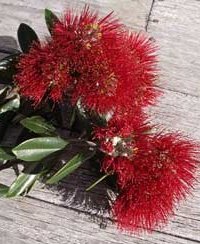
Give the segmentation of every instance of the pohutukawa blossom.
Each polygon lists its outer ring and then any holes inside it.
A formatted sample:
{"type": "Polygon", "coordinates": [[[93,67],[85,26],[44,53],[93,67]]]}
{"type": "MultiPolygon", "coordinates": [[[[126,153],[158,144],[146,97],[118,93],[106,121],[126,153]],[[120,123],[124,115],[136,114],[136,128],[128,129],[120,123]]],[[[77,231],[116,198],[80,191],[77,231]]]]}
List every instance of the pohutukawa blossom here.
{"type": "Polygon", "coordinates": [[[47,44],[45,46],[41,46],[38,44],[34,44],[30,50],[28,54],[23,54],[18,65],[19,72],[16,76],[16,82],[20,89],[21,94],[26,97],[32,100],[37,104],[39,104],[46,94],[54,101],[61,101],[64,95],[68,90],[70,86],[71,78],[68,71],[69,69],[68,62],[63,58],[56,55],[55,54],[54,46],[47,44]]]}
{"type": "Polygon", "coordinates": [[[112,18],[111,14],[102,19],[95,13],[91,13],[88,8],[85,8],[80,16],[74,15],[70,12],[67,13],[63,22],[56,23],[54,31],[53,38],[65,54],[70,57],[73,64],[73,73],[78,74],[75,78],[75,88],[72,94],[73,100],[75,102],[81,98],[82,104],[84,104],[87,108],[95,110],[99,112],[106,112],[112,109],[116,103],[116,92],[118,87],[119,79],[118,77],[120,72],[126,77],[129,69],[126,66],[125,62],[126,56],[119,55],[123,52],[122,44],[124,31],[121,24],[116,20],[112,18]]]}
{"type": "Polygon", "coordinates": [[[131,231],[136,231],[145,230],[149,231],[158,226],[166,222],[170,214],[173,213],[173,209],[178,200],[183,199],[190,190],[194,181],[194,174],[197,164],[195,157],[197,150],[197,145],[187,140],[181,139],[180,135],[174,134],[166,134],[168,135],[147,136],[136,142],[133,159],[131,160],[126,157],[109,158],[105,158],[103,165],[103,171],[115,173],[118,178],[118,184],[121,191],[113,207],[113,213],[117,220],[117,223],[120,228],[131,231]]]}
{"type": "Polygon", "coordinates": [[[174,205],[189,192],[194,180],[194,173],[196,166],[195,154],[199,149],[196,144],[183,138],[178,134],[156,134],[152,132],[152,127],[147,123],[148,117],[144,110],[145,106],[154,104],[159,93],[155,87],[158,75],[156,51],[156,46],[145,34],[129,33],[124,25],[114,18],[111,13],[103,18],[99,17],[97,13],[91,12],[87,6],[79,15],[68,11],[60,21],[56,21],[51,32],[51,37],[42,44],[34,43],[28,53],[21,55],[18,66],[18,71],[15,77],[15,82],[23,96],[32,100],[36,106],[44,99],[50,99],[54,102],[60,103],[70,101],[70,108],[75,105],[79,113],[81,109],[91,118],[93,114],[100,116],[111,115],[106,121],[106,125],[101,127],[93,123],[93,133],[88,132],[84,139],[93,139],[101,152],[105,154],[101,168],[106,174],[115,174],[119,191],[119,194],[112,208],[113,215],[116,219],[119,228],[133,232],[143,229],[150,230],[166,222],[168,217],[173,211],[174,205]]]}
{"type": "Polygon", "coordinates": [[[136,109],[133,111],[126,111],[126,109],[117,109],[108,122],[106,127],[96,127],[94,130],[94,139],[97,139],[100,145],[99,145],[101,150],[106,153],[113,156],[123,156],[132,157],[132,150],[136,140],[138,136],[144,135],[149,132],[152,128],[145,120],[147,118],[141,109],[136,109]]]}
{"type": "Polygon", "coordinates": [[[45,43],[41,46],[37,45],[33,46],[28,54],[23,55],[18,65],[19,71],[16,77],[16,82],[24,96],[32,99],[35,103],[39,103],[47,92],[50,98],[55,102],[60,102],[66,94],[71,98],[74,105],[79,99],[86,108],[102,113],[105,113],[115,109],[125,107],[129,109],[149,104],[158,95],[153,85],[155,84],[157,71],[156,68],[156,58],[154,45],[146,38],[141,35],[135,34],[129,35],[124,27],[118,20],[113,18],[111,14],[103,18],[99,18],[97,13],[93,13],[87,7],[78,15],[74,15],[71,11],[67,12],[63,20],[56,23],[54,27],[52,37],[45,43]]]}
{"type": "Polygon", "coordinates": [[[154,104],[154,101],[155,103],[157,97],[161,92],[154,88],[154,84],[155,86],[158,76],[157,57],[156,52],[158,47],[151,41],[148,37],[141,33],[140,34],[136,33],[130,33],[127,38],[127,44],[130,51],[131,56],[134,61],[135,67],[133,67],[133,75],[136,75],[140,85],[138,86],[137,93],[133,94],[138,98],[138,103],[142,105],[154,104]]]}

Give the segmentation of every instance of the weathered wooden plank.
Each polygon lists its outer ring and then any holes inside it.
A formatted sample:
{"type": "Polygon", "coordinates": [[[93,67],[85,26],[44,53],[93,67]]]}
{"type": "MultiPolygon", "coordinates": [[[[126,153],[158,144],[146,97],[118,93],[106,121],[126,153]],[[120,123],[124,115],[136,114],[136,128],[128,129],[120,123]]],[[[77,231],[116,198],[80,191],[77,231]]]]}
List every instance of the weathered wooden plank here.
{"type": "Polygon", "coordinates": [[[70,7],[71,8],[79,10],[84,7],[85,3],[89,3],[92,9],[99,11],[101,15],[105,15],[114,10],[116,16],[118,17],[130,28],[140,30],[138,29],[143,29],[146,24],[146,20],[153,0],[133,0],[135,1],[127,0],[123,0],[117,1],[113,0],[107,1],[108,0],[80,1],[64,1],[60,0],[56,1],[38,0],[24,1],[20,0],[14,1],[0,0],[0,14],[1,18],[0,27],[0,35],[8,35],[16,37],[17,28],[22,21],[30,25],[36,30],[40,37],[43,37],[48,34],[48,32],[44,22],[44,8],[49,8],[56,12],[61,13],[70,7]]]}
{"type": "MultiPolygon", "coordinates": [[[[98,186],[96,190],[88,195],[84,190],[95,178],[96,176],[84,168],[69,177],[59,188],[59,192],[55,189],[38,188],[32,193],[32,197],[38,198],[40,200],[24,199],[21,201],[0,201],[0,220],[0,236],[4,236],[5,244],[9,243],[12,235],[15,244],[28,243],[95,243],[147,243],[181,243],[192,243],[199,242],[200,216],[199,200],[200,194],[199,184],[194,191],[194,197],[192,197],[185,203],[180,206],[175,218],[171,220],[169,225],[160,232],[155,232],[150,236],[134,237],[119,234],[109,223],[107,230],[102,230],[87,216],[76,213],[82,211],[101,216],[106,213],[103,209],[98,209],[99,204],[106,207],[108,202],[106,198],[105,187],[104,183],[98,186]],[[73,208],[76,212],[62,207],[73,208]],[[32,222],[30,222],[30,214],[33,214],[32,222]],[[51,205],[41,201],[48,201],[51,205]],[[15,220],[9,222],[9,218],[15,220]],[[8,228],[12,225],[12,231],[8,228]]],[[[184,92],[199,96],[196,79],[200,76],[195,72],[198,62],[197,45],[197,41],[191,40],[191,35],[187,36],[184,32],[192,32],[189,28],[191,12],[198,13],[198,2],[191,1],[185,2],[167,0],[162,2],[155,1],[154,7],[151,17],[152,22],[149,25],[149,32],[161,43],[161,66],[163,70],[162,86],[170,90],[184,92]],[[181,23],[181,8],[187,17],[185,22],[181,23]],[[172,34],[163,27],[163,23],[172,29],[172,34]],[[174,40],[177,54],[172,52],[172,47],[174,40]],[[190,74],[194,74],[188,82],[188,69],[190,74]],[[166,11],[171,12],[175,6],[176,11],[172,15],[166,11]],[[179,38],[176,37],[176,29],[178,30],[179,38]],[[190,40],[192,52],[190,53],[189,46],[190,40]],[[180,43],[187,43],[187,48],[180,43]],[[180,40],[182,35],[186,40],[180,40]],[[175,83],[178,78],[178,83],[180,87],[175,83]],[[191,62],[192,58],[194,58],[194,63],[191,62]],[[181,60],[186,56],[186,60],[181,60]],[[163,80],[167,80],[165,84],[163,80]],[[155,21],[156,18],[159,22],[155,21]]],[[[198,121],[200,117],[200,113],[199,109],[200,101],[198,97],[193,97],[175,92],[165,91],[165,95],[160,100],[159,107],[149,109],[156,122],[161,123],[170,129],[184,130],[189,135],[196,139],[200,139],[200,126],[198,121]]],[[[17,0],[13,2],[0,0],[0,10],[3,15],[12,26],[3,27],[6,25],[0,23],[0,34],[4,34],[10,33],[11,36],[15,36],[18,24],[22,21],[29,23],[43,36],[44,22],[41,16],[41,8],[48,7],[54,9],[59,13],[63,6],[61,1],[54,1],[48,2],[48,6],[45,6],[46,1],[25,1],[17,0]],[[8,14],[12,9],[13,13],[8,14]],[[32,19],[28,20],[31,15],[32,19]]],[[[119,3],[103,0],[105,1],[91,1],[94,8],[99,9],[101,13],[107,12],[108,7],[114,8],[128,26],[133,25],[140,28],[145,26],[145,19],[147,14],[143,15],[143,21],[141,26],[139,19],[134,25],[132,13],[134,7],[138,7],[141,2],[143,6],[150,6],[150,4],[146,5],[147,1],[118,1],[119,3]]],[[[3,174],[0,179],[7,180],[10,175],[3,174]]],[[[76,2],[74,6],[83,6],[83,1],[76,2]]],[[[140,17],[142,12],[138,12],[140,17]]]]}
{"type": "MultiPolygon", "coordinates": [[[[0,224],[0,234],[5,242],[0,241],[3,244],[7,244],[8,237],[12,236],[13,243],[18,244],[24,243],[28,244],[32,243],[33,244],[43,243],[48,244],[58,244],[56,243],[64,244],[68,243],[73,244],[127,244],[132,243],[143,244],[147,241],[151,244],[169,243],[172,244],[193,244],[198,243],[192,239],[198,234],[194,225],[194,235],[185,239],[176,237],[180,234],[177,231],[175,235],[171,234],[170,235],[161,233],[156,231],[151,235],[131,236],[127,234],[116,231],[110,222],[105,223],[107,224],[106,230],[99,228],[99,219],[91,221],[85,214],[78,213],[64,208],[59,208],[51,204],[39,201],[35,199],[26,198],[21,200],[0,200],[0,215],[1,219],[0,224]]],[[[170,227],[175,231],[177,227],[176,225],[170,227]]],[[[190,229],[189,222],[187,223],[186,223],[190,229]]],[[[180,224],[183,225],[182,219],[180,224]]]]}
{"type": "Polygon", "coordinates": [[[159,55],[162,79],[161,80],[161,86],[167,89],[197,96],[200,96],[200,74],[199,70],[200,64],[200,44],[199,46],[200,38],[200,1],[194,0],[186,1],[188,0],[168,0],[162,1],[157,0],[155,2],[148,26],[148,31],[156,40],[160,48],[159,55]]]}
{"type": "MultiPolygon", "coordinates": [[[[88,182],[95,177],[86,168],[82,168],[74,174],[70,176],[57,187],[53,187],[48,189],[40,185],[28,195],[40,201],[53,204],[54,206],[58,206],[62,208],[67,208],[73,212],[84,213],[88,215],[88,221],[95,222],[90,216],[94,216],[98,221],[102,220],[107,223],[109,215],[107,211],[108,204],[109,204],[106,192],[106,187],[105,183],[100,184],[93,192],[89,193],[85,192],[86,187],[88,186],[88,182]],[[87,173],[90,173],[89,178],[87,173]]],[[[166,226],[159,232],[162,233],[172,235],[185,239],[195,239],[196,241],[200,241],[200,236],[198,235],[200,228],[200,223],[199,219],[200,213],[200,208],[199,204],[200,198],[200,187],[198,184],[193,191],[193,196],[191,195],[189,199],[185,202],[183,202],[179,205],[175,215],[170,220],[167,226],[166,226]]],[[[3,175],[0,176],[0,182],[4,183],[8,182],[8,178],[12,182],[12,176],[11,171],[5,171],[3,175]]],[[[147,235],[148,242],[151,238],[147,235]]],[[[25,199],[21,199],[22,201],[25,199]]]]}
{"type": "Polygon", "coordinates": [[[149,107],[149,111],[151,119],[151,124],[158,124],[158,130],[162,130],[165,129],[171,131],[181,131],[184,135],[197,140],[200,140],[200,126],[199,122],[200,114],[200,98],[198,97],[192,96],[185,94],[180,93],[167,90],[163,90],[164,94],[158,100],[157,106],[149,107]]]}

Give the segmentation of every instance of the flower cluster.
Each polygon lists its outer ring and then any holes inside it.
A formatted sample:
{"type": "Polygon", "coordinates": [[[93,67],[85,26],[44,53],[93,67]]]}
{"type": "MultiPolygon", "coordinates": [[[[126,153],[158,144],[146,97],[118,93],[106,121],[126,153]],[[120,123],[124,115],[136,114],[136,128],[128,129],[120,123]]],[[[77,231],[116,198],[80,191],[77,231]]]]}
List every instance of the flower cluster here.
{"type": "Polygon", "coordinates": [[[142,104],[147,104],[153,102],[156,96],[156,92],[152,85],[156,78],[155,67],[155,60],[154,47],[147,38],[140,34],[129,34],[118,20],[113,19],[111,14],[102,19],[98,18],[97,14],[93,13],[86,7],[82,12],[80,16],[75,15],[71,12],[67,12],[63,21],[57,22],[54,27],[51,39],[42,45],[37,44],[33,45],[29,53],[22,56],[18,65],[18,73],[15,78],[16,82],[21,90],[21,94],[31,99],[36,104],[40,103],[43,98],[47,95],[55,102],[62,102],[63,98],[66,94],[70,95],[71,100],[74,105],[80,98],[83,105],[87,108],[102,113],[104,113],[122,106],[132,109],[132,106],[136,107],[142,104]]]}
{"type": "Polygon", "coordinates": [[[113,213],[117,220],[118,225],[120,228],[132,231],[139,231],[145,229],[149,231],[158,226],[166,222],[169,216],[173,211],[174,205],[186,195],[191,187],[194,179],[194,174],[196,166],[196,161],[193,157],[197,149],[194,143],[188,141],[183,139],[177,134],[168,134],[164,135],[150,135],[138,137],[134,142],[132,158],[121,156],[114,157],[110,156],[105,157],[102,168],[106,173],[114,172],[118,178],[118,185],[120,189],[120,193],[113,207],[113,213]]]}
{"type": "Polygon", "coordinates": [[[63,102],[66,95],[73,106],[79,102],[88,112],[94,112],[100,115],[111,114],[106,126],[94,128],[93,137],[98,142],[100,150],[106,153],[102,163],[102,171],[108,174],[115,174],[117,178],[117,183],[119,190],[119,194],[112,207],[112,211],[120,228],[132,231],[137,231],[141,229],[151,230],[160,224],[166,222],[168,217],[173,211],[173,207],[177,201],[183,198],[189,190],[193,182],[196,163],[194,155],[198,148],[194,143],[182,138],[179,134],[156,134],[152,132],[152,127],[147,123],[148,117],[144,110],[145,106],[155,103],[156,99],[160,93],[155,87],[158,74],[156,54],[156,46],[143,34],[129,33],[123,25],[110,14],[103,18],[99,18],[97,13],[91,13],[88,7],[85,7],[79,16],[68,11],[62,21],[56,22],[53,28],[51,37],[44,44],[34,43],[28,53],[21,56],[15,81],[23,96],[32,100],[36,105],[46,98],[50,99],[54,102],[63,102]]]}
{"type": "Polygon", "coordinates": [[[176,133],[166,134],[152,133],[152,127],[146,122],[146,116],[138,112],[134,114],[126,114],[120,116],[120,113],[114,115],[109,121],[106,127],[97,127],[94,132],[95,137],[99,142],[100,148],[106,155],[102,163],[102,171],[108,174],[115,174],[117,177],[117,182],[119,190],[119,194],[112,207],[112,211],[117,221],[118,227],[132,232],[144,230],[149,231],[167,222],[169,215],[173,213],[173,208],[177,202],[186,196],[190,189],[194,180],[194,176],[197,163],[195,156],[199,150],[197,144],[187,139],[184,139],[181,135],[176,133]]]}

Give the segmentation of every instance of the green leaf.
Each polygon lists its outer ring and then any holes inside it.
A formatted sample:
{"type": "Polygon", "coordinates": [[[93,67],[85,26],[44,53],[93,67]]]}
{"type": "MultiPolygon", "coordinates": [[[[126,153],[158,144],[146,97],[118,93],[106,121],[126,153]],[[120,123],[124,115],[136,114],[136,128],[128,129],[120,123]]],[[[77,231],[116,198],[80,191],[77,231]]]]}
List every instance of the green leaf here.
{"type": "Polygon", "coordinates": [[[0,114],[2,114],[9,111],[14,111],[18,109],[20,105],[20,99],[19,95],[16,95],[16,96],[4,104],[0,106],[0,114]]]}
{"type": "Polygon", "coordinates": [[[15,147],[12,151],[16,156],[19,159],[30,162],[37,161],[42,159],[51,154],[64,148],[68,143],[68,142],[58,137],[42,137],[38,138],[35,138],[25,141],[19,145],[15,147]]]}
{"type": "Polygon", "coordinates": [[[64,165],[61,169],[48,180],[47,181],[48,184],[53,184],[58,182],[65,177],[77,169],[84,162],[90,158],[94,155],[94,151],[91,155],[88,155],[80,154],[75,155],[72,159],[68,161],[68,163],[64,165]]]}
{"type": "Polygon", "coordinates": [[[6,102],[8,94],[9,94],[12,89],[11,86],[4,86],[0,91],[0,106],[6,102]]]}
{"type": "Polygon", "coordinates": [[[17,36],[18,34],[18,40],[22,51],[24,52],[28,52],[33,42],[39,42],[39,40],[36,33],[35,32],[31,27],[24,23],[20,24],[20,25],[18,29],[17,36]]]}
{"type": "Polygon", "coordinates": [[[11,185],[7,194],[6,197],[13,197],[21,195],[27,193],[27,192],[32,185],[36,182],[40,175],[38,174],[29,174],[21,173],[15,180],[11,185]]]}
{"type": "Polygon", "coordinates": [[[50,33],[52,33],[52,31],[53,27],[56,22],[59,22],[59,20],[57,16],[50,10],[49,9],[45,9],[45,19],[47,27],[50,33]]]}
{"type": "Polygon", "coordinates": [[[14,156],[9,154],[10,153],[7,153],[5,149],[1,148],[0,149],[0,161],[9,160],[14,159],[12,158],[16,158],[14,156]]]}
{"type": "Polygon", "coordinates": [[[7,101],[12,99],[18,95],[17,90],[16,88],[9,85],[5,86],[0,90],[0,105],[5,104],[7,101]]]}
{"type": "Polygon", "coordinates": [[[31,116],[33,117],[29,117],[22,120],[20,122],[23,126],[31,131],[32,131],[37,134],[45,135],[49,136],[53,135],[55,131],[55,127],[46,121],[43,117],[39,116],[31,116]]]}
{"type": "Polygon", "coordinates": [[[3,84],[8,84],[12,83],[13,79],[13,75],[17,74],[16,73],[16,66],[19,56],[19,54],[14,54],[12,55],[11,55],[2,59],[0,62],[0,83],[3,84]]]}
{"type": "Polygon", "coordinates": [[[7,86],[3,87],[0,91],[0,102],[4,99],[6,98],[8,92],[10,91],[11,87],[10,86],[7,86]]]}
{"type": "Polygon", "coordinates": [[[69,126],[70,130],[72,128],[76,118],[76,108],[74,108],[76,107],[72,108],[72,112],[70,120],[69,126]]]}
{"type": "Polygon", "coordinates": [[[8,186],[1,184],[0,185],[0,198],[6,196],[7,192],[8,192],[9,188],[8,186]]]}
{"type": "Polygon", "coordinates": [[[104,175],[99,179],[96,181],[90,186],[85,190],[88,191],[89,191],[97,185],[102,181],[109,176],[110,176],[110,174],[106,174],[104,175]]]}

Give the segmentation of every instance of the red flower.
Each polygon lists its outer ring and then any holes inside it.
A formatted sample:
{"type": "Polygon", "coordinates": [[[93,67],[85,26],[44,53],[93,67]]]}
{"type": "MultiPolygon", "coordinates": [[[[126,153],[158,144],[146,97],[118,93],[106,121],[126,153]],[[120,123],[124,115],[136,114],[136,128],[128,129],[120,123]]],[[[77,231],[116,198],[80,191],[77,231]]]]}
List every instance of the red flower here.
{"type": "Polygon", "coordinates": [[[132,160],[124,157],[120,157],[113,159],[105,159],[103,166],[103,169],[107,172],[116,172],[118,179],[118,184],[121,190],[121,192],[113,206],[113,213],[116,218],[117,223],[120,228],[131,231],[148,230],[148,231],[166,222],[170,214],[173,213],[173,209],[176,202],[185,197],[192,186],[194,179],[194,174],[196,166],[196,161],[194,157],[198,147],[191,142],[182,138],[176,134],[167,134],[169,135],[147,136],[144,140],[144,137],[136,142],[136,148],[134,156],[132,160]]]}
{"type": "MultiPolygon", "coordinates": [[[[105,157],[103,160],[101,170],[108,174],[113,174],[117,175],[117,184],[121,190],[122,189],[124,188],[132,181],[133,177],[134,170],[134,166],[133,162],[126,157],[118,156],[119,157],[106,156],[105,157]]],[[[133,149],[132,152],[133,155],[138,152],[136,148],[135,153],[133,149]]]]}
{"type": "Polygon", "coordinates": [[[79,66],[78,71],[80,75],[77,81],[77,85],[75,89],[74,96],[75,101],[81,97],[82,103],[88,108],[101,113],[118,110],[126,108],[126,111],[137,109],[152,103],[159,94],[158,90],[154,87],[157,76],[155,48],[153,44],[145,36],[133,34],[129,37],[126,32],[118,34],[118,28],[115,33],[109,31],[105,37],[103,28],[99,27],[102,34],[97,44],[92,46],[90,50],[86,50],[83,58],[76,62],[79,66]]]}
{"type": "Polygon", "coordinates": [[[20,89],[20,93],[24,96],[32,100],[37,104],[39,104],[46,94],[55,102],[62,100],[63,96],[70,86],[70,78],[68,70],[69,69],[67,61],[61,56],[56,55],[56,51],[51,42],[51,45],[47,44],[45,46],[41,46],[38,44],[34,44],[30,50],[28,54],[23,54],[20,59],[18,66],[18,72],[15,78],[16,82],[20,89]]]}
{"type": "Polygon", "coordinates": [[[53,101],[58,102],[62,101],[63,97],[66,93],[75,102],[81,99],[82,103],[87,107],[101,111],[108,111],[113,103],[112,96],[115,92],[116,86],[116,79],[109,62],[112,62],[106,56],[109,52],[113,53],[112,57],[117,57],[117,43],[122,31],[121,26],[117,20],[113,20],[110,14],[101,20],[96,13],[91,13],[87,6],[79,16],[68,12],[63,21],[56,24],[52,36],[47,43],[42,46],[34,44],[28,54],[22,55],[18,67],[18,73],[16,76],[16,82],[24,96],[32,99],[36,104],[40,102],[46,92],[53,101]]]}
{"type": "Polygon", "coordinates": [[[100,145],[100,149],[107,154],[115,156],[132,155],[132,149],[138,136],[142,137],[142,134],[146,134],[152,128],[145,122],[146,116],[140,108],[138,108],[132,111],[126,111],[126,108],[122,109],[124,110],[120,109],[116,110],[109,121],[106,127],[96,127],[94,130],[94,139],[97,139],[100,145]]]}
{"type": "Polygon", "coordinates": [[[63,54],[70,57],[72,65],[71,69],[73,73],[78,74],[75,78],[74,82],[75,84],[75,88],[72,94],[72,99],[74,103],[81,99],[82,104],[88,108],[101,113],[107,112],[112,109],[113,109],[116,103],[116,92],[119,81],[118,77],[121,71],[126,78],[129,70],[126,66],[126,55],[121,55],[123,52],[122,43],[124,35],[123,36],[124,31],[121,24],[116,20],[112,18],[111,14],[102,19],[95,13],[91,13],[87,7],[82,12],[80,16],[74,15],[69,11],[65,16],[64,21],[56,24],[54,30],[53,38],[58,45],[62,50],[63,54]]]}
{"type": "Polygon", "coordinates": [[[138,85],[137,90],[134,95],[132,93],[132,99],[138,100],[138,103],[144,106],[154,103],[156,98],[161,92],[155,89],[156,82],[158,78],[157,57],[156,53],[157,47],[150,39],[150,38],[141,33],[140,34],[136,33],[131,33],[127,38],[127,44],[130,51],[131,58],[135,66],[133,66],[133,75],[137,77],[138,81],[138,85]]]}
{"type": "Polygon", "coordinates": [[[80,15],[75,15],[68,11],[63,20],[55,24],[52,37],[44,46],[34,45],[29,52],[21,57],[18,67],[19,71],[16,77],[16,82],[21,90],[21,94],[33,100],[36,104],[40,102],[45,94],[55,102],[59,102],[63,100],[63,96],[68,95],[74,104],[79,100],[81,100],[82,105],[89,109],[101,113],[118,110],[126,107],[126,111],[149,104],[158,94],[153,86],[156,79],[156,60],[154,52],[155,48],[149,40],[141,35],[133,34],[129,36],[126,32],[125,28],[117,20],[112,18],[112,13],[104,18],[99,18],[97,13],[90,12],[89,8],[85,7],[80,15]]]}
{"type": "Polygon", "coordinates": [[[193,183],[196,163],[194,155],[198,147],[193,143],[176,134],[158,135],[149,134],[151,127],[146,122],[147,117],[143,110],[144,106],[154,103],[159,93],[154,86],[157,79],[157,63],[154,44],[145,36],[133,33],[129,35],[125,28],[110,14],[103,18],[99,18],[97,13],[90,12],[89,8],[85,7],[79,16],[68,11],[62,20],[55,24],[51,38],[44,45],[34,44],[28,53],[21,56],[18,66],[18,72],[15,79],[22,95],[32,100],[37,104],[46,97],[51,99],[55,102],[62,102],[67,95],[73,105],[79,101],[84,110],[89,110],[89,114],[96,113],[103,114],[108,113],[112,115],[108,122],[106,127],[99,127],[94,129],[94,139],[98,141],[100,148],[106,155],[102,163],[102,170],[107,173],[116,175],[120,193],[112,209],[120,228],[132,231],[138,231],[142,229],[150,230],[167,221],[168,216],[173,212],[174,205],[188,193],[193,183]]]}

